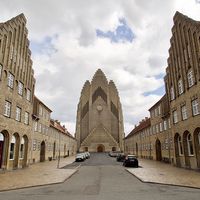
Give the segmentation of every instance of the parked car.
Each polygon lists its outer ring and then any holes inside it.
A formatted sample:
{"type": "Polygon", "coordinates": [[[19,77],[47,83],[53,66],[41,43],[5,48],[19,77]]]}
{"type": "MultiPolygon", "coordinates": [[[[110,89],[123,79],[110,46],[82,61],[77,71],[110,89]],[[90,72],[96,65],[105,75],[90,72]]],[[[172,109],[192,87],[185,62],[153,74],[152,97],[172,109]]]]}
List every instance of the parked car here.
{"type": "Polygon", "coordinates": [[[85,160],[85,158],[84,154],[80,153],[76,155],[75,161],[77,162],[81,162],[85,160]]]}
{"type": "Polygon", "coordinates": [[[116,160],[116,161],[121,162],[123,162],[125,159],[126,157],[127,156],[122,153],[121,153],[117,155],[116,160]]]}
{"type": "Polygon", "coordinates": [[[89,152],[85,152],[87,160],[89,157],[90,159],[90,153],[89,152]]]}
{"type": "Polygon", "coordinates": [[[109,156],[113,157],[117,157],[117,155],[121,152],[117,151],[111,151],[110,153],[109,151],[109,156]]]}
{"type": "Polygon", "coordinates": [[[137,157],[134,155],[127,155],[123,163],[123,166],[128,167],[138,167],[139,166],[137,157]]]}

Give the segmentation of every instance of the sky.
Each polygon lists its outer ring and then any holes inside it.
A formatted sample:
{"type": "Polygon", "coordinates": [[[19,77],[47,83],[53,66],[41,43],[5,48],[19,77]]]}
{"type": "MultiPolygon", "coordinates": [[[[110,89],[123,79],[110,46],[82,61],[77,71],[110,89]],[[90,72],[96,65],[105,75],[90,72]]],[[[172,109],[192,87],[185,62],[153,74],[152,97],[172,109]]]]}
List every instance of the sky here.
{"type": "Polygon", "coordinates": [[[165,76],[165,69],[167,65],[168,51],[170,45],[171,29],[173,25],[173,17],[176,11],[180,12],[195,20],[200,21],[200,0],[118,0],[61,0],[57,1],[53,0],[0,0],[0,6],[1,10],[0,19],[1,23],[23,12],[27,20],[27,27],[29,32],[30,48],[32,52],[33,67],[35,72],[36,84],[35,94],[40,99],[53,111],[52,118],[57,119],[66,125],[69,132],[74,134],[75,130],[76,120],[77,105],[79,101],[81,90],[85,81],[91,79],[98,68],[102,69],[108,80],[113,80],[118,89],[123,110],[125,134],[128,134],[140,120],[149,115],[148,109],[158,101],[165,94],[163,77],[165,76]]]}

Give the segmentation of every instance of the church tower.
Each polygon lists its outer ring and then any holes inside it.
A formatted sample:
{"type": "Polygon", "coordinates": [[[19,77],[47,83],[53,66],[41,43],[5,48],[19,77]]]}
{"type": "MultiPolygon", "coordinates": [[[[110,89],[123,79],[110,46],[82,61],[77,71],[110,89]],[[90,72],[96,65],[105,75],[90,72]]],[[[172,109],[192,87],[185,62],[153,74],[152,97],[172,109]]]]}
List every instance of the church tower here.
{"type": "Polygon", "coordinates": [[[102,152],[115,151],[123,151],[124,147],[123,143],[124,133],[124,129],[122,111],[121,105],[117,89],[113,81],[108,81],[105,75],[100,68],[98,69],[93,77],[91,83],[87,80],[84,85],[81,92],[80,100],[78,104],[76,124],[76,137],[78,144],[78,151],[102,152]]]}

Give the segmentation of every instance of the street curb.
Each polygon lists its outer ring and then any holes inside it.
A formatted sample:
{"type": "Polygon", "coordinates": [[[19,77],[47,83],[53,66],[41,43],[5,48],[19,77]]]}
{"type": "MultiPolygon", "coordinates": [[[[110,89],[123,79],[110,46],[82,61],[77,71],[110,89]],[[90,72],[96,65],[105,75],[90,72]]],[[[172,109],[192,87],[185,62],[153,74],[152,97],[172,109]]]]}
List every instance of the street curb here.
{"type": "Polygon", "coordinates": [[[67,181],[69,179],[76,173],[78,172],[78,169],[74,169],[76,170],[65,179],[61,181],[52,183],[41,184],[37,185],[27,186],[15,188],[7,189],[0,190],[0,194],[2,192],[6,192],[16,190],[26,189],[31,188],[40,187],[45,186],[49,186],[63,183],[67,181]]]}
{"type": "Polygon", "coordinates": [[[169,183],[163,183],[150,181],[146,181],[140,178],[136,175],[132,173],[127,169],[125,169],[126,171],[135,177],[140,181],[144,183],[146,183],[161,185],[173,186],[182,187],[196,189],[198,189],[199,191],[200,187],[191,186],[181,185],[171,183],[167,184],[169,183]]]}

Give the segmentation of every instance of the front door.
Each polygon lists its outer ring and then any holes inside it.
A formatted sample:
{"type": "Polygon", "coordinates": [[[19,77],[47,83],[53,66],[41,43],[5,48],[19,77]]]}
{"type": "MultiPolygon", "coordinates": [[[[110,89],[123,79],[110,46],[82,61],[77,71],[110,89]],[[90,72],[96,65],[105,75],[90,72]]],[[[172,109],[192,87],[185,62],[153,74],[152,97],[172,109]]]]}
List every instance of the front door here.
{"type": "Polygon", "coordinates": [[[44,162],[45,160],[45,143],[44,140],[41,144],[40,155],[40,162],[44,162]]]}
{"type": "Polygon", "coordinates": [[[104,146],[103,145],[99,145],[97,148],[97,152],[104,152],[104,146]]]}
{"type": "Polygon", "coordinates": [[[162,155],[161,144],[160,140],[157,139],[156,142],[156,159],[157,161],[161,161],[162,159],[162,155]]]}
{"type": "Polygon", "coordinates": [[[1,169],[3,158],[3,153],[4,141],[0,141],[0,167],[1,169]]]}

